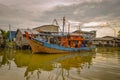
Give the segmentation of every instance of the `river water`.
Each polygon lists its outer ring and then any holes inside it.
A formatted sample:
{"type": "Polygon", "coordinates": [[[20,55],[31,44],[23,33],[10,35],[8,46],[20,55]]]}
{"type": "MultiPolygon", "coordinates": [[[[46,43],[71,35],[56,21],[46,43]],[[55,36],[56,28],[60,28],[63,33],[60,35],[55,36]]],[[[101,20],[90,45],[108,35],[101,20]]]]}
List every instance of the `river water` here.
{"type": "Polygon", "coordinates": [[[31,51],[27,50],[12,50],[10,49],[0,50],[0,80],[120,80],[120,48],[97,48],[95,51],[91,52],[84,52],[65,54],[32,54],[31,51]]]}

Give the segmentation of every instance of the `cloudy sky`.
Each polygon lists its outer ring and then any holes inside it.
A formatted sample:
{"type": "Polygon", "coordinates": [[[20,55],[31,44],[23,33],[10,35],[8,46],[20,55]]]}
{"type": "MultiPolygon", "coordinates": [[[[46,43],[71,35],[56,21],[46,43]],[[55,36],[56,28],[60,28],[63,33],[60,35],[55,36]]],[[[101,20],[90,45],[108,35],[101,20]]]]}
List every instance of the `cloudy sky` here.
{"type": "MultiPolygon", "coordinates": [[[[8,30],[8,25],[11,24],[12,28],[33,28],[41,25],[48,24],[52,24],[54,18],[58,19],[58,23],[60,22],[63,16],[65,16],[67,20],[67,21],[74,22],[80,22],[82,26],[83,25],[86,26],[86,25],[91,27],[92,26],[96,26],[99,28],[83,28],[85,30],[97,30],[98,35],[100,36],[107,35],[111,35],[113,36],[116,31],[116,34],[118,30],[120,30],[119,26],[120,18],[120,0],[0,0],[0,28],[6,29],[7,28],[8,30]],[[100,25],[109,26],[110,26],[110,27],[104,27],[100,28],[97,26],[102,26],[100,25]],[[111,28],[110,29],[111,25],[113,27],[111,28]],[[105,32],[105,33],[102,32],[106,31],[105,32]]],[[[76,27],[72,26],[72,30],[76,27]]]]}

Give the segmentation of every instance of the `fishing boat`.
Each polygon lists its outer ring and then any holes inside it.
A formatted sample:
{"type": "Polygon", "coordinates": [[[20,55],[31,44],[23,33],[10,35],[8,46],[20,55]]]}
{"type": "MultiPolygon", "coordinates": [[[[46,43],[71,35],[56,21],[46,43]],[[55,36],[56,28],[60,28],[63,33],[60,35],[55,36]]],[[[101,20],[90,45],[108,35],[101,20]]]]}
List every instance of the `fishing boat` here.
{"type": "Polygon", "coordinates": [[[78,35],[74,34],[64,34],[64,30],[62,33],[58,33],[54,34],[50,33],[52,34],[46,34],[42,33],[38,34],[41,36],[39,38],[35,38],[33,35],[35,34],[32,34],[31,36],[27,33],[29,32],[25,32],[27,40],[29,43],[31,47],[33,53],[66,53],[73,52],[86,51],[90,51],[94,48],[96,47],[93,47],[90,39],[87,39],[83,38],[83,36],[79,34],[78,35]]]}

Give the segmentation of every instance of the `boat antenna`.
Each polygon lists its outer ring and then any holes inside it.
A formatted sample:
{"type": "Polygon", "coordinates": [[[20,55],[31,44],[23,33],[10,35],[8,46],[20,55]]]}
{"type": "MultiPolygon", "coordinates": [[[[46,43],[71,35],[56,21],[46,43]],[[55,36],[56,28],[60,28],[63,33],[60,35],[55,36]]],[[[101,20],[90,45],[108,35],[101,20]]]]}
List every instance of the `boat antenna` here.
{"type": "Polygon", "coordinates": [[[70,23],[68,21],[68,35],[70,32],[70,23]]]}
{"type": "Polygon", "coordinates": [[[52,24],[54,25],[54,24],[59,27],[60,33],[61,31],[60,27],[57,20],[58,19],[54,19],[52,24]]]}
{"type": "Polygon", "coordinates": [[[81,28],[79,23],[79,28],[78,26],[79,30],[79,36],[80,34],[81,28]]]}
{"type": "Polygon", "coordinates": [[[56,23],[54,24],[58,26],[59,26],[59,25],[56,19],[54,19],[52,24],[56,23]]]}

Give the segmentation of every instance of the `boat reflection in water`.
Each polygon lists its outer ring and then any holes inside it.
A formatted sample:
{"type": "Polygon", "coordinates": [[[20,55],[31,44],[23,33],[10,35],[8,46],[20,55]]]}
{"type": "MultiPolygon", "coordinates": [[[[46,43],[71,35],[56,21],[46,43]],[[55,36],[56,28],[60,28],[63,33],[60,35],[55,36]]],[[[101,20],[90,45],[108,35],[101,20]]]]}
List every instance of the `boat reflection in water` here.
{"type": "Polygon", "coordinates": [[[31,54],[31,52],[26,50],[12,50],[10,49],[0,50],[0,80],[119,80],[120,78],[120,48],[97,48],[96,52],[95,53],[91,52],[69,53],[71,54],[31,54]]]}
{"type": "Polygon", "coordinates": [[[90,66],[92,63],[92,58],[93,58],[95,54],[93,53],[85,52],[85,53],[63,54],[29,54],[19,53],[15,54],[15,60],[14,60],[17,66],[18,67],[22,67],[26,66],[27,67],[25,73],[24,72],[24,77],[28,80],[33,78],[35,80],[39,79],[42,80],[40,79],[47,80],[65,80],[71,77],[69,76],[74,73],[71,73],[73,72],[71,71],[75,69],[78,75],[79,74],[80,74],[81,69],[86,68],[90,68],[90,66]]]}

